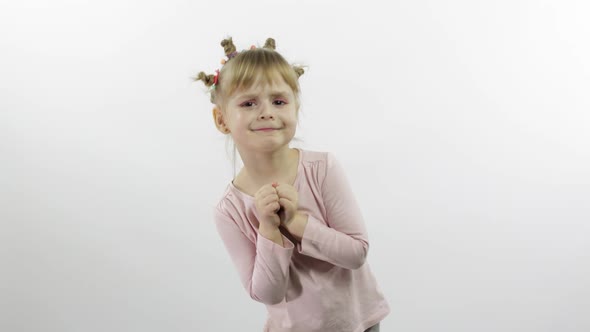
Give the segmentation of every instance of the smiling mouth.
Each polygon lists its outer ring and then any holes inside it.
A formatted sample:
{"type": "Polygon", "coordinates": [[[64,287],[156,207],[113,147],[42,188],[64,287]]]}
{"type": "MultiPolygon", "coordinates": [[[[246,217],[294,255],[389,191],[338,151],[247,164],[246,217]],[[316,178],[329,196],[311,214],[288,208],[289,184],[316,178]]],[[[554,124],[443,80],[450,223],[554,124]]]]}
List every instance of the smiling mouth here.
{"type": "Polygon", "coordinates": [[[254,131],[260,131],[267,132],[276,130],[280,130],[279,129],[271,128],[267,128],[263,129],[259,129],[254,131]]]}

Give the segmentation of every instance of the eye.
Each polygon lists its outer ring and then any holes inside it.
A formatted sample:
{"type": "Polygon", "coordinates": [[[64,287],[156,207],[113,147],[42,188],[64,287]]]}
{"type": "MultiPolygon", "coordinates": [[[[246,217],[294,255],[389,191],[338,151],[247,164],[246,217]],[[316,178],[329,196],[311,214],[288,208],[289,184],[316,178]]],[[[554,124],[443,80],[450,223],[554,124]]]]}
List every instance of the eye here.
{"type": "Polygon", "coordinates": [[[247,101],[241,104],[240,103],[240,107],[252,107],[254,105],[254,101],[247,101]]]}
{"type": "Polygon", "coordinates": [[[282,100],[276,100],[274,101],[275,105],[286,105],[287,103],[286,101],[282,100]]]}

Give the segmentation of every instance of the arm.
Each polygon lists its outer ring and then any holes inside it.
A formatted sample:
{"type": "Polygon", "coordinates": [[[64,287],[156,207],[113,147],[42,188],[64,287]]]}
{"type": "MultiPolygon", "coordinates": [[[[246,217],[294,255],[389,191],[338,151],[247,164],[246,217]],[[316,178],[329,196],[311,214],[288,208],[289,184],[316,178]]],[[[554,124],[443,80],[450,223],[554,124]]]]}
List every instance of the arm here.
{"type": "Polygon", "coordinates": [[[282,237],[283,237],[278,227],[272,227],[266,226],[263,224],[264,225],[260,225],[258,231],[260,235],[266,238],[282,247],[285,247],[282,237]]]}
{"type": "Polygon", "coordinates": [[[305,228],[308,222],[308,215],[302,212],[298,211],[291,221],[284,223],[284,227],[297,241],[301,242],[305,228]]]}
{"type": "Polygon", "coordinates": [[[322,199],[326,210],[326,224],[310,215],[298,212],[291,223],[287,223],[286,229],[300,242],[296,244],[298,252],[348,269],[358,269],[364,264],[369,248],[368,236],[364,224],[362,215],[343,169],[340,164],[329,152],[326,164],[324,180],[321,184],[322,199]]]}
{"type": "Polygon", "coordinates": [[[277,234],[265,233],[275,240],[271,240],[259,233],[254,243],[241,231],[232,219],[216,208],[214,213],[216,226],[232,261],[237,269],[243,287],[253,300],[270,305],[279,303],[284,299],[288,283],[290,262],[294,247],[293,243],[279,232],[285,247],[279,245],[275,242],[277,234]]]}

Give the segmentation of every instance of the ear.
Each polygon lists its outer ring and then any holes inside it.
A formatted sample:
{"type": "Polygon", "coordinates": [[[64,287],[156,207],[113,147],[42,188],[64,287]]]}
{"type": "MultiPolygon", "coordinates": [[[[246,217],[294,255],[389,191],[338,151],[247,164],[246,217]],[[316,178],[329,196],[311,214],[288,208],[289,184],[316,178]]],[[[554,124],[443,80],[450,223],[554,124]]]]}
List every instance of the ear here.
{"type": "Polygon", "coordinates": [[[218,106],[215,106],[212,111],[213,118],[216,126],[219,131],[225,134],[227,134],[230,132],[228,127],[225,121],[225,119],[221,110],[218,106]]]}

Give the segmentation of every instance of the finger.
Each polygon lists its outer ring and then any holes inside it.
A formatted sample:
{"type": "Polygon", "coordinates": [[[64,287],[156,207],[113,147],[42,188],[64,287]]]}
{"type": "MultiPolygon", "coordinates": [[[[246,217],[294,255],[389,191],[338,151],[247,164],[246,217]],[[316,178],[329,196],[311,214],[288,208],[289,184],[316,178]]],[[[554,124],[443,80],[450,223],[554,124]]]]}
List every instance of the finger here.
{"type": "Polygon", "coordinates": [[[294,204],[293,202],[289,200],[284,198],[280,198],[279,200],[279,204],[285,208],[287,210],[292,209],[294,208],[294,204]]]}
{"type": "Polygon", "coordinates": [[[266,205],[269,211],[278,212],[280,209],[280,204],[277,202],[272,202],[266,205]]]}
{"type": "Polygon", "coordinates": [[[279,197],[275,194],[270,194],[264,197],[263,197],[261,201],[263,205],[267,205],[273,202],[277,202],[279,201],[279,197]]]}
{"type": "Polygon", "coordinates": [[[277,187],[277,194],[281,197],[287,198],[293,201],[295,201],[297,197],[297,191],[291,186],[285,186],[281,187],[277,187]]]}
{"type": "Polygon", "coordinates": [[[267,196],[271,194],[276,194],[276,189],[270,184],[262,186],[257,192],[256,191],[255,197],[263,197],[267,196]]]}
{"type": "Polygon", "coordinates": [[[285,183],[278,183],[278,185],[274,188],[278,191],[276,192],[283,191],[284,191],[288,190],[293,187],[285,183]]]}

